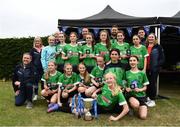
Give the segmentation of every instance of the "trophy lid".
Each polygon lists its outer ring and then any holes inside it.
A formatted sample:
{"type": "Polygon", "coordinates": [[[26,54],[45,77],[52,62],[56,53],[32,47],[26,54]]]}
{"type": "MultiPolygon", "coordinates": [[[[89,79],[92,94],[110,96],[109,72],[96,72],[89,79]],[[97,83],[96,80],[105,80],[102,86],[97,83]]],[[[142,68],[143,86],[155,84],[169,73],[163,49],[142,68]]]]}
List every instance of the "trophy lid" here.
{"type": "Polygon", "coordinates": [[[95,99],[91,98],[83,98],[83,101],[87,102],[91,102],[95,99]]]}

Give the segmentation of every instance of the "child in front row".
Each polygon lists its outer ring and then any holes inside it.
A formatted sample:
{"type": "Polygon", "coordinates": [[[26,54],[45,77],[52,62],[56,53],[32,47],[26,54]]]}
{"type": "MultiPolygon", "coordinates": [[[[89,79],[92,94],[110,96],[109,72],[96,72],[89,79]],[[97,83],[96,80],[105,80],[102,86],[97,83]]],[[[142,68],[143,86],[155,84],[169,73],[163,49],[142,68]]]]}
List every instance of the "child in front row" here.
{"type": "Polygon", "coordinates": [[[78,93],[77,90],[77,86],[78,82],[77,78],[77,74],[72,71],[73,70],[73,66],[70,63],[66,63],[64,66],[64,74],[62,74],[59,80],[60,85],[61,84],[58,90],[58,103],[61,108],[62,104],[62,103],[67,104],[69,104],[70,107],[71,105],[70,103],[73,96],[78,93]]]}
{"type": "Polygon", "coordinates": [[[103,73],[105,66],[105,61],[103,56],[99,56],[96,58],[97,64],[97,66],[93,68],[93,69],[90,75],[92,84],[92,86],[88,88],[85,92],[86,96],[91,97],[94,92],[101,87],[102,87],[103,81],[103,73]]]}
{"type": "MultiPolygon", "coordinates": [[[[116,80],[116,75],[111,72],[108,73],[104,75],[105,81],[103,87],[98,90],[103,92],[97,95],[96,92],[98,92],[97,90],[94,94],[93,92],[93,97],[97,99],[97,112],[100,113],[108,113],[106,112],[115,113],[120,113],[116,116],[111,115],[109,118],[109,120],[114,121],[116,121],[120,119],[126,115],[128,113],[129,109],[128,105],[120,87],[117,83],[116,80]]],[[[93,110],[90,111],[93,113],[93,110]]]]}
{"type": "Polygon", "coordinates": [[[131,107],[135,110],[137,110],[140,118],[142,119],[146,119],[147,117],[147,107],[145,103],[146,103],[146,94],[145,92],[149,83],[148,79],[147,78],[146,73],[144,71],[140,71],[137,66],[138,66],[138,64],[139,60],[137,56],[131,56],[129,60],[129,65],[130,63],[131,69],[128,71],[126,71],[126,80],[127,82],[126,93],[127,91],[126,95],[131,107]]]}
{"type": "Polygon", "coordinates": [[[79,75],[78,76],[79,85],[78,86],[78,92],[81,93],[82,97],[88,97],[85,95],[85,91],[90,87],[91,79],[89,74],[84,63],[80,63],[78,66],[79,75]]]}
{"type": "Polygon", "coordinates": [[[44,88],[41,92],[41,95],[47,99],[47,102],[54,103],[56,103],[57,97],[56,92],[57,94],[58,88],[58,82],[61,75],[61,72],[58,72],[56,69],[57,67],[54,61],[50,61],[48,64],[48,68],[46,72],[44,74],[41,80],[44,82],[44,88]]]}

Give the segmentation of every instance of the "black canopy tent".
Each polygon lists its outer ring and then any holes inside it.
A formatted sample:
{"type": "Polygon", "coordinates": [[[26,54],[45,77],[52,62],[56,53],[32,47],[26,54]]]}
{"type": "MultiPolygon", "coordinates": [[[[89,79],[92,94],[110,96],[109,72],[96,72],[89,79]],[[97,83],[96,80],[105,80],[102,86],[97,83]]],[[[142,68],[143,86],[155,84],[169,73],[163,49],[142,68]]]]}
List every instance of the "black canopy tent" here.
{"type": "Polygon", "coordinates": [[[171,17],[159,17],[158,20],[159,23],[169,25],[176,26],[180,26],[180,11],[178,12],[173,16],[171,17]]]}
{"type": "Polygon", "coordinates": [[[166,61],[165,66],[166,70],[171,71],[175,71],[174,65],[175,66],[179,61],[180,63],[180,54],[176,52],[180,50],[180,45],[179,47],[180,41],[180,31],[179,33],[180,25],[180,11],[173,16],[171,17],[160,17],[158,18],[158,22],[162,25],[166,26],[166,29],[160,34],[161,44],[163,46],[166,58],[166,61]]]}
{"type": "Polygon", "coordinates": [[[123,27],[143,26],[148,25],[152,25],[157,23],[157,17],[136,17],[123,14],[118,12],[114,10],[109,6],[109,5],[100,12],[92,16],[86,18],[73,20],[69,19],[59,19],[58,22],[58,26],[59,28],[64,26],[75,27],[111,27],[113,25],[117,25],[123,27]]]}

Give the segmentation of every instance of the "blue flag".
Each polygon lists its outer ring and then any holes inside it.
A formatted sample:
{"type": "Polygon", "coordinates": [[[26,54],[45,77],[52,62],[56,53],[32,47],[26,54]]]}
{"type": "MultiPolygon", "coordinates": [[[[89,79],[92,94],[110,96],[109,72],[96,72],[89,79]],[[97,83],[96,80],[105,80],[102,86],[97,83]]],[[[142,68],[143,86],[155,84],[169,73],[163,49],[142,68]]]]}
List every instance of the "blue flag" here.
{"type": "Polygon", "coordinates": [[[82,27],[81,29],[79,26],[78,31],[79,36],[80,36],[82,32],[82,27]]]}
{"type": "Polygon", "coordinates": [[[144,26],[144,29],[146,33],[146,35],[149,35],[150,27],[151,26],[144,26]]]}
{"type": "Polygon", "coordinates": [[[68,27],[67,26],[63,26],[62,29],[63,32],[65,33],[68,27]]]}
{"type": "Polygon", "coordinates": [[[160,31],[161,33],[165,30],[167,26],[166,25],[162,25],[161,23],[160,27],[160,31]]]}
{"type": "Polygon", "coordinates": [[[129,36],[130,38],[132,34],[132,30],[133,28],[132,27],[127,27],[129,28],[126,28],[129,36]]]}
{"type": "Polygon", "coordinates": [[[99,28],[94,28],[93,31],[94,29],[94,33],[96,37],[98,36],[99,28]]]}

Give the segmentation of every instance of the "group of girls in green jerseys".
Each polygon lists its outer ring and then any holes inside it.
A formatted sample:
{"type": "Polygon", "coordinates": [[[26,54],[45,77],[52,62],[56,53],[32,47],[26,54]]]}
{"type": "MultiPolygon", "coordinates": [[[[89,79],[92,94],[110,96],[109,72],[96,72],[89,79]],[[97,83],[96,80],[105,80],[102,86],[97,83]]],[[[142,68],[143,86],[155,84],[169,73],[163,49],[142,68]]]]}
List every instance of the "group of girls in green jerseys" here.
{"type": "MultiPolygon", "coordinates": [[[[121,30],[117,31],[115,41],[111,42],[109,34],[105,29],[100,32],[99,40],[100,39],[98,43],[95,42],[93,34],[89,32],[86,34],[85,39],[86,43],[82,45],[77,44],[78,38],[76,32],[71,32],[69,36],[70,43],[65,43],[67,36],[62,32],[57,32],[56,37],[52,36],[48,36],[48,41],[49,45],[42,48],[41,55],[40,59],[44,73],[41,79],[44,85],[41,94],[48,102],[48,106],[47,113],[58,110],[67,112],[71,112],[72,100],[73,96],[80,93],[83,98],[93,98],[97,100],[97,112],[100,113],[119,113],[115,116],[111,115],[108,120],[116,121],[120,119],[127,114],[137,113],[140,119],[147,119],[147,101],[146,90],[149,83],[146,74],[146,68],[149,63],[147,62],[148,52],[147,48],[141,44],[141,40],[138,35],[134,35],[132,38],[133,45],[130,46],[130,43],[124,42],[125,38],[124,32],[121,30]]],[[[76,111],[72,113],[77,114],[76,111]]]]}

